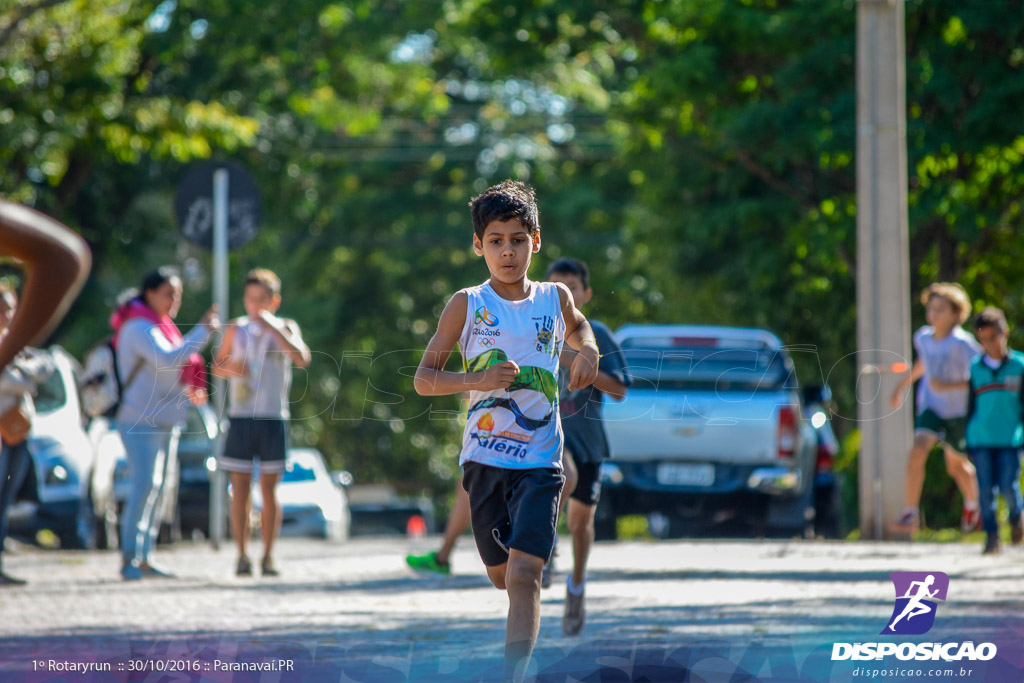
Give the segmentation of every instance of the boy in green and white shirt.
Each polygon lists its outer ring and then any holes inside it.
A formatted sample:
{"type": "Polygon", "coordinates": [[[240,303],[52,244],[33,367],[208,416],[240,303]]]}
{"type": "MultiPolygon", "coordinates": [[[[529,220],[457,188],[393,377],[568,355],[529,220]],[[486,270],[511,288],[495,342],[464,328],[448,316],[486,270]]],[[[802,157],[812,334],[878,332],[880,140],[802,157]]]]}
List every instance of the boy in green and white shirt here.
{"type": "Polygon", "coordinates": [[[569,370],[569,389],[578,389],[592,384],[597,374],[599,353],[593,332],[564,284],[529,281],[527,273],[532,257],[541,247],[539,216],[533,191],[521,183],[508,180],[485,191],[471,202],[474,253],[484,258],[491,277],[483,284],[456,292],[442,312],[437,329],[415,374],[415,388],[420,395],[449,395],[469,391],[469,410],[460,459],[464,472],[463,483],[469,495],[474,536],[491,582],[509,596],[505,651],[505,676],[517,675],[528,662],[539,630],[541,573],[552,551],[563,478],[561,461],[563,441],[558,405],[557,364],[563,343],[581,351],[569,370]],[[465,373],[448,372],[443,369],[456,343],[463,354],[465,373]]]}
{"type": "Polygon", "coordinates": [[[970,368],[970,391],[966,434],[968,453],[977,471],[982,522],[986,535],[984,554],[999,553],[1000,547],[996,514],[997,501],[996,490],[1001,490],[1008,509],[1012,543],[1021,544],[1024,533],[1021,520],[1022,498],[1020,483],[1022,445],[1024,445],[1024,355],[1007,347],[1008,326],[1003,311],[989,306],[975,317],[975,329],[978,340],[986,353],[975,359],[970,368]]]}

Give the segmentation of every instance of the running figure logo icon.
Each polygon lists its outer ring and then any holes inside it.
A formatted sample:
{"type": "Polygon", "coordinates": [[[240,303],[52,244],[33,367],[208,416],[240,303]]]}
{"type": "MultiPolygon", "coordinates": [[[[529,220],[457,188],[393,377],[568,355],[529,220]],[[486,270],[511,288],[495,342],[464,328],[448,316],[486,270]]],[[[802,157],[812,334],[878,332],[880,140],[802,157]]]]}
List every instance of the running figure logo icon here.
{"type": "Polygon", "coordinates": [[[949,577],[943,572],[895,572],[890,575],[894,585],[896,597],[893,611],[888,624],[881,634],[917,635],[925,633],[931,629],[935,621],[937,601],[945,601],[949,584],[949,577]]]}

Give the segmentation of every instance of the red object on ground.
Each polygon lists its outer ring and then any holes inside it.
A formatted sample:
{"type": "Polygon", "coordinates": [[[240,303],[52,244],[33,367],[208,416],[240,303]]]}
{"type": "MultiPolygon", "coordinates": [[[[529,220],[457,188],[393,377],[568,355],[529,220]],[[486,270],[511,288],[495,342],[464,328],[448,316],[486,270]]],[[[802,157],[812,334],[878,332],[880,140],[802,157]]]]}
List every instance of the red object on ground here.
{"type": "Polygon", "coordinates": [[[420,515],[413,515],[408,518],[406,528],[406,532],[409,537],[419,538],[425,536],[427,532],[426,524],[424,518],[420,515]]]}

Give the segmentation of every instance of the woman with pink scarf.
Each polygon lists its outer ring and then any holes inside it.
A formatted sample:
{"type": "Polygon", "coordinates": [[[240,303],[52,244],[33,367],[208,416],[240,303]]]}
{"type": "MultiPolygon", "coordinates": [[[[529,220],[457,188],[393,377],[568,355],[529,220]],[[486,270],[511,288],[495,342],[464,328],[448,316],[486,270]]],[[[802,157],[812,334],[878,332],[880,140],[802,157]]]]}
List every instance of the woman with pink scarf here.
{"type": "Polygon", "coordinates": [[[167,475],[175,461],[180,426],[185,420],[188,401],[201,402],[206,400],[204,362],[198,354],[219,324],[215,307],[211,307],[196,325],[184,336],[173,322],[181,303],[182,282],[174,268],[163,267],[145,276],[140,292],[131,291],[111,317],[111,325],[115,331],[114,343],[122,386],[121,401],[117,414],[117,426],[125,447],[131,469],[132,488],[121,518],[122,578],[132,581],[147,576],[170,576],[169,572],[151,564],[150,559],[159,527],[159,513],[167,475]]]}

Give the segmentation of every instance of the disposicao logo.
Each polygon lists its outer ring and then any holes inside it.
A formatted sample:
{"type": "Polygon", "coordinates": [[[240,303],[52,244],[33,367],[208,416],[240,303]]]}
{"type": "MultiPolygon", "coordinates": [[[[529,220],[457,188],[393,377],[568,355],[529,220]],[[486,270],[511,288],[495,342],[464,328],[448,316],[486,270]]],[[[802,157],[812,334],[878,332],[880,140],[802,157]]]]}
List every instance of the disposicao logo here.
{"type": "Polygon", "coordinates": [[[935,622],[937,601],[945,601],[948,592],[949,578],[944,572],[895,572],[890,575],[895,587],[896,595],[895,605],[888,624],[880,634],[921,635],[930,630],[935,622]]]}
{"type": "Polygon", "coordinates": [[[475,312],[475,323],[483,323],[490,327],[498,326],[499,320],[487,310],[485,306],[480,306],[475,312]]]}
{"type": "MultiPolygon", "coordinates": [[[[890,574],[895,590],[895,603],[892,613],[880,635],[920,635],[929,631],[934,625],[938,601],[946,601],[949,585],[949,577],[943,572],[931,571],[927,572],[895,572],[890,574]]],[[[831,660],[881,660],[888,656],[895,656],[898,660],[989,661],[997,655],[997,647],[992,643],[981,643],[976,645],[973,641],[962,642],[894,642],[834,643],[831,660]]]]}

